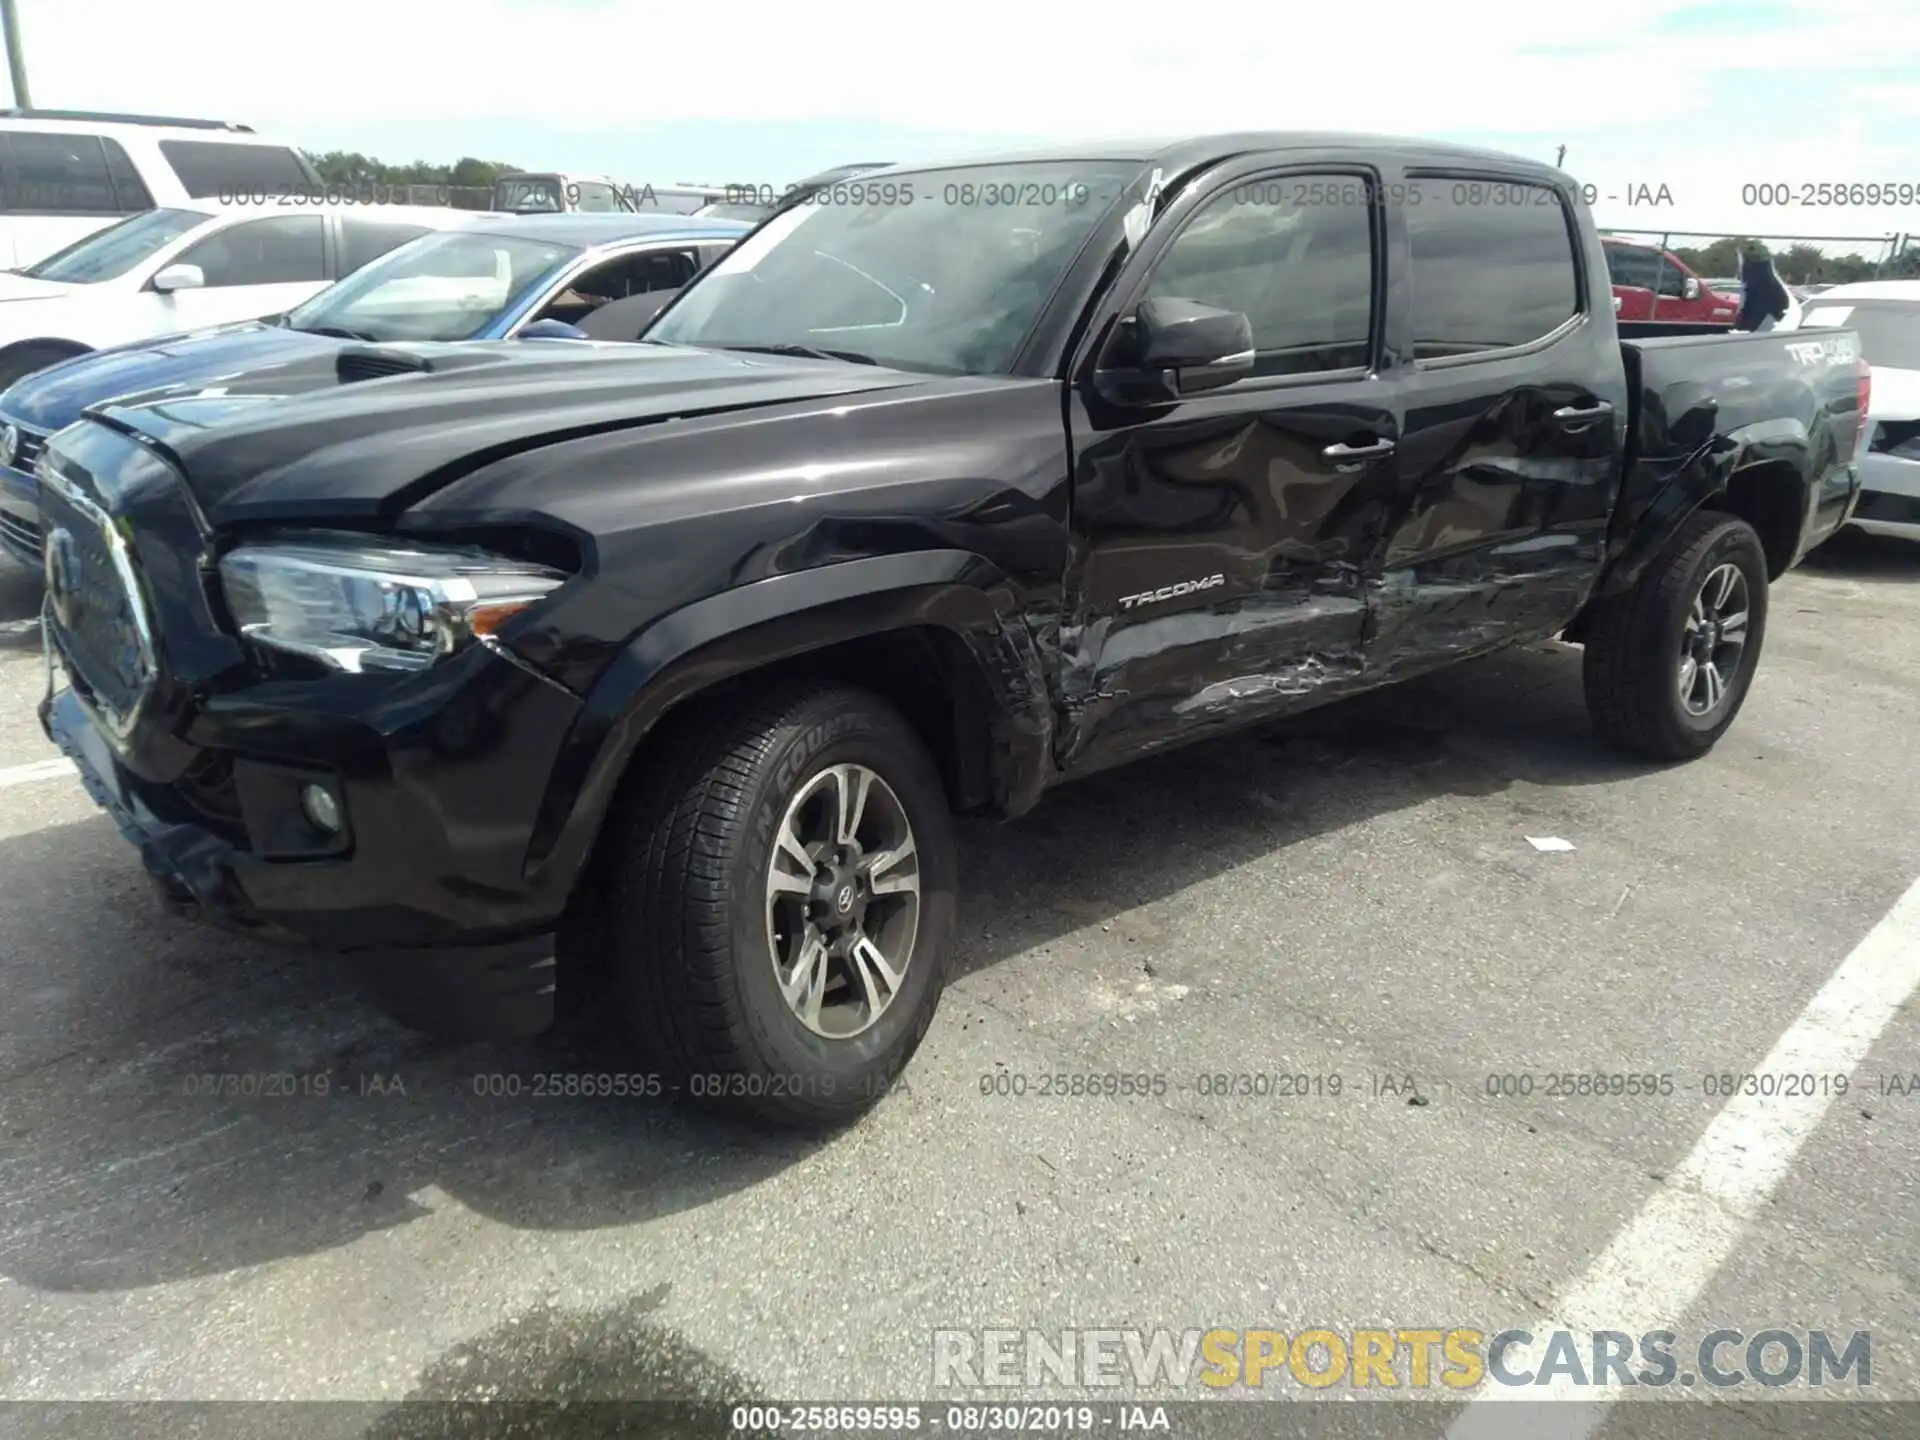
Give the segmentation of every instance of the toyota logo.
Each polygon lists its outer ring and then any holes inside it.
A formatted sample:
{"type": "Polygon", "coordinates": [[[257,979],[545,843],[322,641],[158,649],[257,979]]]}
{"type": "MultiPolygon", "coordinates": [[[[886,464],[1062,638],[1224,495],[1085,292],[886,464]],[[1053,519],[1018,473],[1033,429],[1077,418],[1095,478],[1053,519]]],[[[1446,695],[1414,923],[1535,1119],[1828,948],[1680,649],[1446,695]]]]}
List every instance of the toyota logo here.
{"type": "Polygon", "coordinates": [[[72,533],[64,527],[55,527],[44,541],[44,575],[49,604],[53,614],[64,629],[74,630],[84,611],[80,572],[81,568],[77,543],[72,533]]]}

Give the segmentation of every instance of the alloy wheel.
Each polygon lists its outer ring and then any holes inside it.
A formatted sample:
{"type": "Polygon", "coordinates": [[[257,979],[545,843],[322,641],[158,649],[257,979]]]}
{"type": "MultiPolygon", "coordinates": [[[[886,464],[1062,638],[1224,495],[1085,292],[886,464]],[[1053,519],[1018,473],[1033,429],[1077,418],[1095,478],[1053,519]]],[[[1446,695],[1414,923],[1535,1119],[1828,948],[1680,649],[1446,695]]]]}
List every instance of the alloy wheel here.
{"type": "Polygon", "coordinates": [[[902,991],[919,927],[921,896],[920,872],[913,828],[896,793],[878,773],[860,764],[838,764],[824,768],[802,785],[784,814],[769,857],[766,885],[766,931],[776,982],[791,1012],[813,1033],[829,1039],[850,1039],[873,1026],[902,991]]]}

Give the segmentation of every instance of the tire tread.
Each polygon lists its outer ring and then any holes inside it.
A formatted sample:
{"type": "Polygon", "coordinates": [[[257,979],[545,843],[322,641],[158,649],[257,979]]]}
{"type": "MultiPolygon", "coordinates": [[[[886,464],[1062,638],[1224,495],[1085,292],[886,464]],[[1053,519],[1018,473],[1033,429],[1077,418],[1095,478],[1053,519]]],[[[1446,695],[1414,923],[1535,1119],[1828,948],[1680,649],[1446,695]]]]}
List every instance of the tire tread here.
{"type": "MultiPolygon", "coordinates": [[[[1586,635],[1583,674],[1585,699],[1595,727],[1608,742],[1629,751],[1661,760],[1690,758],[1711,747],[1719,732],[1707,732],[1707,738],[1681,733],[1670,721],[1670,707],[1663,688],[1673,683],[1672,671],[1664,662],[1671,611],[1683,598],[1705,556],[1732,531],[1744,531],[1754,553],[1764,559],[1757,534],[1740,518],[1720,511],[1695,511],[1679,526],[1666,548],[1634,586],[1596,608],[1586,635]]],[[[1764,637],[1760,627],[1754,626],[1752,643],[1757,647],[1764,637]]],[[[1744,683],[1751,684],[1751,667],[1744,683]]]]}
{"type": "MultiPolygon", "coordinates": [[[[615,841],[619,848],[610,884],[611,932],[627,952],[616,963],[619,1002],[630,1028],[669,1081],[682,1082],[690,1075],[766,1075],[754,1017],[739,987],[732,950],[733,902],[727,879],[763,768],[795,731],[850,704],[876,708],[912,733],[881,697],[845,685],[816,681],[792,681],[689,712],[651,747],[615,841]]],[[[789,1124],[839,1123],[855,1117],[866,1104],[770,1092],[748,1098],[707,1097],[707,1105],[789,1124]]],[[[931,1006],[908,1047],[916,1046],[932,1017],[931,1006]]]]}

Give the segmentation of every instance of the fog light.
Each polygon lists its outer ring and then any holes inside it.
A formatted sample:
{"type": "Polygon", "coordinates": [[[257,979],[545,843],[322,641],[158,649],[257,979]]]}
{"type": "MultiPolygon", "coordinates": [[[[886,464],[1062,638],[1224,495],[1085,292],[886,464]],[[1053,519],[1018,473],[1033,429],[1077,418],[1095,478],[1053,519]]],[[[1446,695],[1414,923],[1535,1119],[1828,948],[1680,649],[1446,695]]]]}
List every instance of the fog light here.
{"type": "Polygon", "coordinates": [[[317,783],[308,783],[302,787],[300,794],[301,806],[306,818],[317,828],[329,834],[339,834],[342,824],[339,802],[333,793],[325,786],[317,783]]]}

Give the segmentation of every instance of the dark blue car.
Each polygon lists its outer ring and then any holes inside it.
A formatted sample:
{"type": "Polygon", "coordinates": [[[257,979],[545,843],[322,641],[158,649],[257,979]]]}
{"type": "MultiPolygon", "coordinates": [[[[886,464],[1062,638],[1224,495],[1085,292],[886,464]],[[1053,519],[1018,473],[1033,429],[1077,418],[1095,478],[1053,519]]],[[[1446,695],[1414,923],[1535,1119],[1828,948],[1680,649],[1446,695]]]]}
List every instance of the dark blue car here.
{"type": "Polygon", "coordinates": [[[295,393],[336,384],[335,361],[343,347],[360,342],[493,340],[552,333],[631,341],[663,301],[753,228],[747,222],[658,213],[503,216],[409,241],[284,315],[97,351],[35,372],[0,394],[0,550],[27,564],[40,564],[40,531],[33,465],[47,438],[99,402],[197,386],[200,393],[266,395],[295,393]]]}

